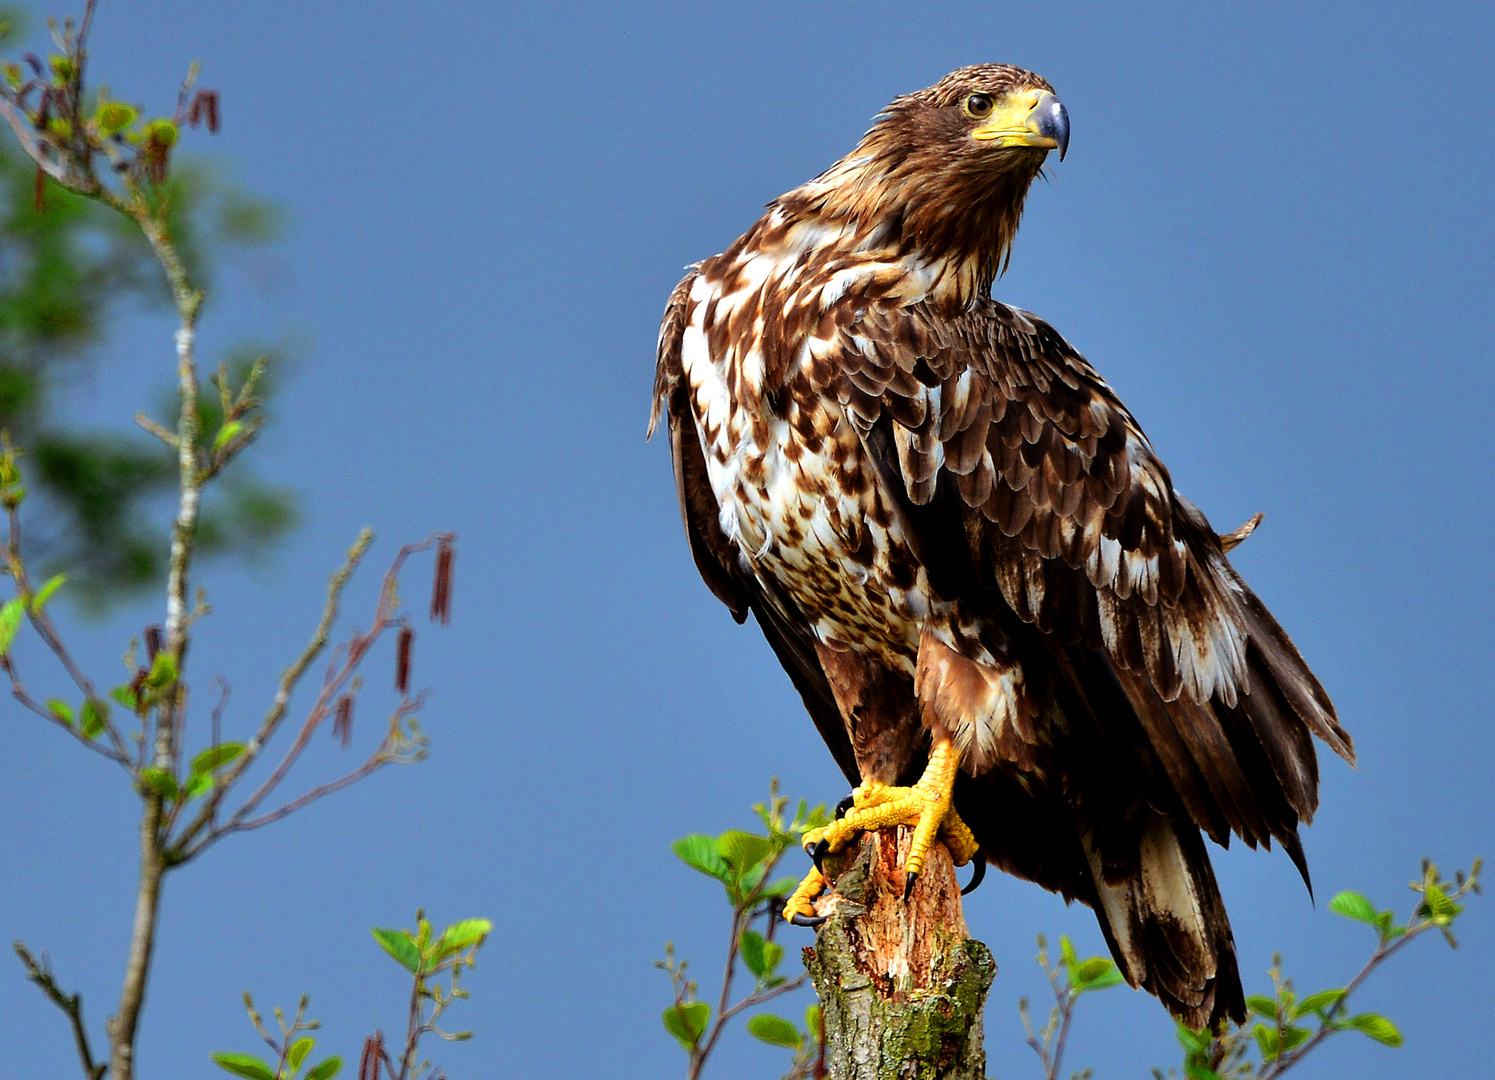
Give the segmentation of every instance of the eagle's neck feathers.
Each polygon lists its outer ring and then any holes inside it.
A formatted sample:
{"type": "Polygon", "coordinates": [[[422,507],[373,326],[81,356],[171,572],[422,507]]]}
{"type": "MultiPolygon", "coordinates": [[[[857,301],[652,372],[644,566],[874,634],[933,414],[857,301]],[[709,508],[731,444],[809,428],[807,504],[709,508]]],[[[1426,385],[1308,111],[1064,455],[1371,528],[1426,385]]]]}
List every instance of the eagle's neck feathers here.
{"type": "Polygon", "coordinates": [[[877,121],[856,149],[814,179],[773,201],[765,215],[743,239],[747,249],[798,254],[800,262],[899,265],[912,276],[908,284],[928,287],[918,298],[964,310],[986,297],[1009,256],[1027,192],[1042,158],[1000,171],[939,158],[939,146],[914,138],[907,128],[909,117],[892,108],[877,121]]]}

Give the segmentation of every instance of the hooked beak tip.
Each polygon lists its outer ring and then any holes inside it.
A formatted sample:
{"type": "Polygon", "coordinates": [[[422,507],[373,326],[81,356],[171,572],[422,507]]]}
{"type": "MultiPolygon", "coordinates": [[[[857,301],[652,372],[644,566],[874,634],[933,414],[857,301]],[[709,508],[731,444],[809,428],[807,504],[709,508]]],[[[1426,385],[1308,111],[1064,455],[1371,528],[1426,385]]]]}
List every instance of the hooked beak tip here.
{"type": "Polygon", "coordinates": [[[1053,140],[1059,152],[1059,161],[1063,161],[1066,154],[1070,133],[1070,124],[1067,111],[1062,103],[1053,94],[1045,94],[1035,107],[1032,117],[1040,134],[1053,140]]]}

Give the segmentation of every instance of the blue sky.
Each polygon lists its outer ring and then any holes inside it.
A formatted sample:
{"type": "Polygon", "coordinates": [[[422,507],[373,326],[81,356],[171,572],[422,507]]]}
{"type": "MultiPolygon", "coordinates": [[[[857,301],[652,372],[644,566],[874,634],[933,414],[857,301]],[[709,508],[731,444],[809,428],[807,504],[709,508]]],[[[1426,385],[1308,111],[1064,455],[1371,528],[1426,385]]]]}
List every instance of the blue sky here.
{"type": "MultiPolygon", "coordinates": [[[[417,638],[416,681],[432,687],[430,761],[383,775],[283,825],[230,841],[170,879],[140,1058],[145,1076],[207,1076],[209,1051],[253,1046],[238,995],[289,1005],[307,991],[330,1044],[353,1057],[365,1032],[401,1025],[401,974],[368,937],[369,925],[406,925],[420,903],[438,920],[486,914],[498,924],[454,1023],[479,1032],[471,1043],[435,1049],[451,1076],[678,1076],[684,1058],[658,1025],[668,986],[651,964],[670,938],[704,975],[718,968],[726,912],[713,885],[677,864],[666,845],[680,834],[743,825],[774,774],[789,792],[834,802],[844,785],[756,629],[736,627],[695,576],[679,526],[666,447],[643,442],[658,314],[683,265],[727,247],[771,199],[844,154],[885,101],[971,61],[1008,61],[1051,80],[1073,119],[1069,157],[1035,190],[1000,297],[1045,316],[1102,370],[1146,428],[1179,486],[1223,531],[1262,509],[1267,522],[1235,558],[1328,686],[1361,754],[1358,771],[1325,757],[1322,812],[1304,839],[1321,899],[1315,910],[1280,852],[1216,854],[1249,993],[1263,987],[1274,948],[1306,990],[1342,982],[1369,951],[1368,933],[1329,914],[1322,900],[1348,887],[1405,911],[1420,856],[1451,867],[1494,849],[1491,681],[1492,135],[1491,13],[1474,5],[727,5],[278,4],[104,1],[95,32],[94,72],[120,96],[166,111],[188,60],[223,94],[223,134],[191,137],[291,215],[268,290],[230,272],[204,317],[206,355],[251,335],[297,341],[298,360],[258,466],[302,493],[307,523],[264,568],[214,567],[200,577],[214,606],[189,659],[200,702],[218,672],[234,686],[229,729],[252,723],[311,626],[327,574],[363,523],[379,531],[374,570],[402,543],[447,528],[460,535],[453,625],[417,638]]],[[[133,891],[135,805],[111,771],[10,708],[0,718],[8,781],[0,787],[0,933],[50,951],[61,981],[82,993],[96,1032],[117,996],[133,891]]],[[[1422,941],[1363,996],[1404,1026],[1400,1051],[1342,1036],[1300,1076],[1473,1075],[1486,1062],[1495,916],[1478,902],[1456,952],[1422,941]]],[[[1017,997],[1040,995],[1032,936],[1069,932],[1083,951],[1104,950],[1090,912],[998,875],[968,902],[968,919],[1000,964],[987,1022],[992,1075],[1036,1076],[1016,1018],[1017,997]]],[[[170,375],[169,326],[132,313],[68,401],[78,417],[122,426],[170,375]]],[[[1177,1061],[1167,1018],[1151,998],[1117,989],[1084,1006],[1069,1060],[1118,1078],[1177,1061]]],[[[0,979],[0,1043],[14,1075],[65,1075],[72,1049],[60,1018],[15,971],[0,979]]],[[[80,654],[107,680],[129,636],[160,613],[144,604],[103,623],[70,626],[80,654]]],[[[722,1080],[779,1075],[783,1053],[731,1038],[708,1071],[722,1080]]],[[[306,781],[334,775],[343,754],[324,744],[306,762],[306,781]]],[[[372,573],[353,589],[352,615],[366,624],[372,573]]]]}

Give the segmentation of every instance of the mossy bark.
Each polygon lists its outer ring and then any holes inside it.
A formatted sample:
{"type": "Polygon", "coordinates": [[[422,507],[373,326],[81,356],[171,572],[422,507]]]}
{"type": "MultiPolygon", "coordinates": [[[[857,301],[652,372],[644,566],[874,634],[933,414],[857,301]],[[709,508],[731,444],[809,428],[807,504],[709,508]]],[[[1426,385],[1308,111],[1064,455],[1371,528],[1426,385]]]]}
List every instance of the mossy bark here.
{"type": "Polygon", "coordinates": [[[814,949],[805,949],[805,962],[820,998],[824,1024],[826,1074],[833,1080],[985,1080],[982,1009],[997,969],[987,948],[967,935],[953,863],[944,847],[936,843],[907,903],[902,870],[910,829],[865,836],[860,847],[826,863],[836,887],[818,906],[829,919],[820,929],[814,949]]]}

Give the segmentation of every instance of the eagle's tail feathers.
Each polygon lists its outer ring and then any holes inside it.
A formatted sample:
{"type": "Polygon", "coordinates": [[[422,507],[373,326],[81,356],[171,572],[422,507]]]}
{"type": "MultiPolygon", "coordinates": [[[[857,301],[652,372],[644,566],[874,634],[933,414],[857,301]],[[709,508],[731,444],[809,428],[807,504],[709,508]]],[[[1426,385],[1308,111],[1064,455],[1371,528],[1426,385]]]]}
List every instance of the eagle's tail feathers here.
{"type": "Polygon", "coordinates": [[[1135,859],[1128,865],[1107,865],[1092,837],[1084,840],[1096,889],[1096,913],[1115,960],[1130,985],[1143,988],[1160,999],[1172,1015],[1195,1030],[1217,1027],[1222,1020],[1245,1021],[1245,1005],[1229,922],[1202,839],[1192,824],[1151,813],[1142,825],[1135,859]]]}

